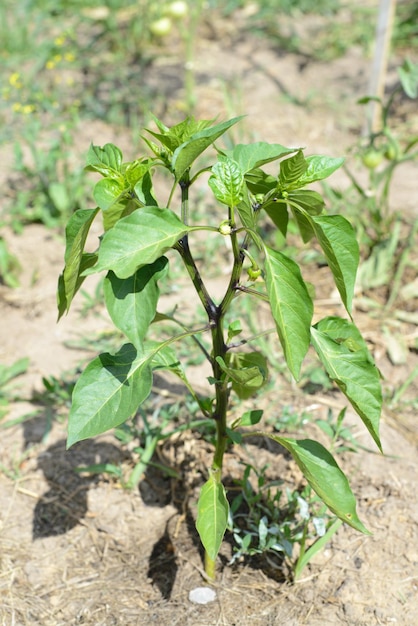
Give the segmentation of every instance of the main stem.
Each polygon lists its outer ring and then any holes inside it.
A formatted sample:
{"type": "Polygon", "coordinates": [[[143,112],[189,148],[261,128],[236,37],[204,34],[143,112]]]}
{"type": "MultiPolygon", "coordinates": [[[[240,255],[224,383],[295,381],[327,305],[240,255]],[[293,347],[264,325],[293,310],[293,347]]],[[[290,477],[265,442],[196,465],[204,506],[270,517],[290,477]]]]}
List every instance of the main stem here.
{"type": "MultiPolygon", "coordinates": [[[[226,431],[227,423],[227,414],[229,403],[229,390],[228,381],[216,358],[220,356],[224,362],[227,357],[228,347],[225,342],[224,333],[224,320],[225,314],[238,288],[244,257],[238,244],[236,232],[232,231],[231,240],[234,257],[234,262],[229,283],[222,301],[220,305],[216,305],[207,290],[190,250],[187,235],[180,240],[177,246],[201,302],[207,314],[211,331],[212,345],[211,363],[215,388],[215,400],[212,415],[216,425],[216,439],[214,456],[212,466],[212,475],[216,482],[221,483],[223,460],[228,440],[226,431]]],[[[180,183],[182,194],[182,217],[184,222],[188,224],[188,192],[190,184],[188,173],[180,183]]],[[[205,551],[205,572],[210,579],[215,579],[216,563],[205,551]]]]}

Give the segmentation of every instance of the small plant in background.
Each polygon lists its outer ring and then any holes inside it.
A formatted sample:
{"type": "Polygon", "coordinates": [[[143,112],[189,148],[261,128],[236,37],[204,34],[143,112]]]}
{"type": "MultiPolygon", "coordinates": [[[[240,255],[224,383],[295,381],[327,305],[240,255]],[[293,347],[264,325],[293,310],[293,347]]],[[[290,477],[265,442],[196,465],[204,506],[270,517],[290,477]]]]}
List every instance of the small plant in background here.
{"type": "Polygon", "coordinates": [[[367,185],[349,167],[344,168],[352,184],[351,190],[343,192],[333,190],[325,184],[326,191],[336,206],[340,205],[345,212],[348,204],[357,207],[353,216],[362,250],[362,255],[365,259],[361,266],[358,278],[358,284],[365,289],[391,284],[392,288],[387,307],[391,306],[397,294],[410,251],[414,245],[417,225],[409,226],[409,234],[405,236],[401,229],[405,222],[402,210],[390,206],[390,193],[395,170],[407,162],[416,161],[418,157],[418,136],[411,136],[405,141],[401,141],[392,128],[390,122],[390,116],[395,99],[400,95],[406,94],[410,98],[418,98],[418,66],[407,60],[399,69],[400,83],[392,92],[386,102],[374,97],[364,97],[358,102],[364,106],[376,100],[381,109],[381,124],[378,132],[370,132],[355,149],[359,158],[367,173],[367,185]]]}
{"type": "Polygon", "coordinates": [[[235,481],[240,492],[232,499],[229,511],[228,530],[231,534],[235,543],[231,563],[248,556],[275,554],[281,557],[282,564],[281,569],[285,565],[292,570],[294,581],[298,579],[303,569],[317,552],[323,548],[325,544],[341,525],[341,521],[337,517],[330,515],[328,509],[308,484],[302,491],[284,489],[280,481],[269,481],[266,476],[266,466],[260,470],[246,464],[242,480],[235,481]],[[256,481],[249,480],[252,474],[256,481]]]}
{"type": "Polygon", "coordinates": [[[229,519],[229,505],[222,482],[225,450],[255,435],[271,437],[292,455],[309,484],[334,514],[357,530],[368,533],[356,512],[356,503],[347,479],[329,451],[316,441],[265,433],[257,427],[264,413],[258,408],[231,416],[231,398],[249,399],[260,391],[269,379],[266,355],[256,349],[258,338],[275,332],[283,351],[283,361],[290,374],[298,380],[305,357],[311,344],[331,379],[338,385],[361,418],[380,450],[379,425],[381,406],[380,377],[365,342],[351,318],[352,302],[359,252],[354,231],[344,216],[326,214],[321,194],[306,187],[325,178],[341,166],[343,159],[320,156],[305,157],[302,149],[261,142],[237,145],[231,149],[217,148],[211,165],[199,165],[199,158],[241,118],[220,123],[189,118],[170,128],[155,118],[156,130],[149,129],[144,140],[150,152],[126,163],[116,145],[90,146],[86,167],[102,176],[92,192],[98,208],[75,211],[66,228],[65,268],[59,280],[58,295],[59,317],[66,313],[86,276],[105,271],[104,300],[112,321],[128,340],[116,353],[102,353],[87,366],[74,387],[68,430],[68,446],[123,424],[135,414],[151,392],[154,369],[166,369],[178,376],[198,405],[205,420],[210,420],[215,427],[214,456],[199,497],[196,526],[205,550],[205,570],[209,579],[215,576],[216,560],[229,519]],[[313,305],[311,293],[296,262],[264,242],[260,225],[266,219],[286,237],[289,221],[295,220],[303,243],[316,238],[326,259],[347,312],[347,319],[330,315],[312,325],[313,305]],[[170,314],[159,311],[159,281],[166,276],[169,262],[182,265],[194,288],[206,320],[197,326],[191,318],[180,322],[180,309],[170,314]],[[193,252],[195,234],[228,239],[232,252],[232,264],[222,259],[213,260],[227,273],[224,295],[217,300],[210,294],[193,252]],[[214,392],[208,397],[201,397],[189,381],[176,347],[192,341],[199,346],[212,371],[209,381],[214,392]],[[238,318],[240,300],[268,303],[274,323],[274,330],[259,329],[253,336],[245,336],[238,318]],[[208,186],[224,212],[223,219],[209,211],[203,224],[196,224],[191,194],[195,183],[209,173],[208,186]],[[97,251],[84,250],[89,229],[100,212],[103,218],[104,232],[97,251]],[[158,198],[153,178],[155,170],[163,170],[173,181],[167,199],[158,198]],[[153,332],[159,322],[172,323],[172,334],[161,341],[153,332]],[[281,161],[277,176],[263,171],[263,165],[281,161]],[[202,342],[202,336],[209,340],[210,349],[202,342]]]}
{"type": "Polygon", "coordinates": [[[12,365],[8,366],[0,364],[0,420],[8,413],[10,399],[15,397],[14,394],[14,379],[23,374],[27,371],[29,364],[29,358],[21,358],[13,363],[12,365]]]}

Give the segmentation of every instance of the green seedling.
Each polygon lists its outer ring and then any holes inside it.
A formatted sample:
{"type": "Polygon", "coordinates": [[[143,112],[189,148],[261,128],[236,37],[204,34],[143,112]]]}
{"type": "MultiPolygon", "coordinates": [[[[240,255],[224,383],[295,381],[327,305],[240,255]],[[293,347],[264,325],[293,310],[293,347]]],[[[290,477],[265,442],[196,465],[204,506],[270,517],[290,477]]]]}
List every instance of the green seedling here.
{"type": "MultiPolygon", "coordinates": [[[[0,420],[8,413],[9,407],[9,401],[15,397],[14,390],[14,379],[23,374],[27,371],[29,364],[29,358],[21,358],[9,366],[0,364],[0,420]]],[[[4,423],[1,427],[5,427],[4,423]]]]}
{"type": "Polygon", "coordinates": [[[300,492],[282,488],[281,482],[267,480],[265,467],[260,470],[246,464],[242,480],[236,481],[239,492],[232,500],[229,511],[228,530],[232,535],[235,544],[231,564],[245,556],[262,555],[268,553],[279,555],[281,559],[293,572],[293,579],[297,580],[304,568],[316,553],[320,551],[342,524],[341,520],[329,514],[328,509],[308,485],[300,492]],[[295,546],[299,548],[295,556],[295,546]],[[250,480],[252,474],[254,479],[250,480]]]}
{"type": "Polygon", "coordinates": [[[229,415],[234,396],[243,399],[256,398],[269,379],[267,358],[256,349],[258,337],[274,334],[283,351],[283,363],[294,378],[299,380],[304,359],[311,344],[328,374],[346,396],[366,426],[379,450],[381,446],[378,432],[382,400],[379,374],[361,334],[351,319],[352,302],[359,252],[353,228],[343,216],[326,214],[323,198],[308,186],[334,173],[344,159],[321,156],[305,156],[302,149],[261,142],[237,145],[231,149],[216,148],[211,165],[199,166],[201,154],[209,150],[240,118],[219,122],[189,118],[170,128],[155,118],[156,129],[148,130],[144,139],[149,151],[130,162],[124,162],[122,153],[113,143],[89,148],[86,168],[103,176],[93,189],[96,209],[75,211],[66,228],[65,268],[59,280],[58,295],[59,318],[68,311],[74,296],[88,275],[104,272],[104,301],[113,323],[127,338],[117,353],[102,353],[85,368],[74,389],[68,427],[68,446],[119,426],[131,418],[151,392],[154,369],[165,369],[177,375],[198,404],[204,418],[215,424],[214,456],[198,500],[196,526],[205,550],[205,568],[208,578],[215,578],[216,560],[228,524],[229,506],[223,482],[223,461],[226,450],[245,441],[248,436],[270,437],[291,454],[311,487],[337,517],[359,531],[369,533],[356,513],[356,501],[345,475],[328,450],[316,441],[266,433],[258,426],[264,412],[256,407],[238,415],[229,415]],[[328,316],[312,324],[313,301],[298,264],[280,250],[267,245],[263,239],[261,225],[266,219],[286,237],[289,220],[295,220],[303,245],[316,238],[324,254],[347,312],[347,318],[328,316]],[[169,263],[183,265],[206,319],[199,324],[179,318],[180,304],[174,314],[159,310],[159,281],[166,276],[169,263]],[[203,269],[197,265],[192,248],[205,240],[202,235],[228,239],[232,254],[231,264],[220,258],[213,260],[227,276],[223,296],[215,298],[208,290],[203,269]],[[190,381],[178,355],[178,346],[191,340],[199,346],[210,367],[211,398],[202,398],[190,381]],[[255,308],[259,302],[270,307],[273,329],[260,328],[256,335],[246,336],[238,320],[240,302],[248,297],[255,308]],[[201,186],[208,173],[208,187],[225,213],[221,221],[210,210],[204,223],[195,223],[192,191],[197,180],[201,186]],[[97,251],[85,251],[86,238],[94,220],[101,212],[104,229],[97,251]],[[162,170],[171,178],[171,190],[164,200],[154,187],[154,171],[162,170]],[[153,334],[159,322],[173,324],[169,338],[157,340],[153,334]],[[281,161],[276,174],[267,173],[262,166],[281,161]]]}

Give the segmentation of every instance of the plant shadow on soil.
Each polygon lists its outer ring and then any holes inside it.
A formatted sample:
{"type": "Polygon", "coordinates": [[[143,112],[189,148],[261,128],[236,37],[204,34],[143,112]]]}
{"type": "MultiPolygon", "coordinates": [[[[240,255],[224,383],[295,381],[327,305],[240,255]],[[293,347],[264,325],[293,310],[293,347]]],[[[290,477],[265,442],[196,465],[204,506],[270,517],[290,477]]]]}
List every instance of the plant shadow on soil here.
{"type": "MultiPolygon", "coordinates": [[[[132,461],[130,453],[111,443],[88,440],[79,442],[67,451],[65,439],[61,439],[40,453],[37,459],[37,466],[43,473],[50,489],[38,499],[33,511],[32,534],[33,540],[65,534],[79,524],[88,514],[88,491],[104,478],[100,475],[88,475],[78,472],[77,468],[92,465],[111,463],[116,465],[132,461]]],[[[204,567],[204,551],[196,529],[194,515],[189,505],[189,493],[201,483],[200,473],[192,486],[188,480],[188,470],[191,460],[186,456],[183,462],[175,469],[179,477],[175,478],[168,476],[164,469],[149,465],[138,487],[144,506],[165,508],[170,504],[178,511],[167,520],[162,534],[153,545],[149,558],[147,576],[160,593],[163,600],[170,600],[179,569],[179,552],[192,551],[199,554],[202,571],[204,567]]],[[[240,567],[244,564],[255,570],[260,570],[268,577],[280,583],[286,579],[281,556],[271,554],[242,557],[232,568],[240,567]]],[[[39,415],[23,423],[25,449],[40,442],[46,432],[48,416],[39,415]]],[[[230,562],[234,544],[232,533],[227,530],[219,557],[220,568],[231,567],[230,562]]],[[[230,499],[236,494],[236,480],[227,471],[224,482],[227,488],[231,488],[230,499]]],[[[172,459],[164,457],[164,449],[160,449],[159,454],[151,460],[169,466],[172,459]]],[[[266,447],[265,441],[255,438],[252,444],[261,449],[266,447]]],[[[277,445],[277,453],[284,454],[277,445]]],[[[173,445],[183,445],[180,440],[173,445]]]]}

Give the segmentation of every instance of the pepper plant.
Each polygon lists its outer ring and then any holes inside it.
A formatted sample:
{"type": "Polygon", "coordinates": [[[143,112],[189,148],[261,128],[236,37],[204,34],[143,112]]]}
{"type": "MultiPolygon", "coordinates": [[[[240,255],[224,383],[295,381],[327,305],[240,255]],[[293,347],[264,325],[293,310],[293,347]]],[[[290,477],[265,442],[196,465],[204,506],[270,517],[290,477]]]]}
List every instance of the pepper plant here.
{"type": "Polygon", "coordinates": [[[214,578],[216,558],[228,523],[229,506],[222,480],[223,457],[228,446],[241,444],[248,435],[269,436],[291,454],[312,488],[341,520],[361,532],[369,533],[357,515],[355,499],[346,477],[329,451],[316,441],[286,437],[265,432],[259,427],[263,411],[256,408],[239,415],[230,416],[232,394],[245,399],[255,396],[268,379],[267,358],[254,348],[263,330],[255,336],[243,336],[240,322],[232,314],[242,298],[269,303],[283,358],[291,375],[298,380],[305,357],[311,344],[329,376],[349,400],[380,449],[379,424],[381,405],[380,377],[365,342],[350,316],[359,252],[352,226],[342,215],[327,215],[321,195],[307,186],[332,174],[344,160],[322,156],[305,156],[302,149],[261,142],[235,145],[231,150],[214,146],[216,141],[241,118],[220,122],[190,118],[170,128],[155,118],[156,130],[145,130],[146,154],[128,163],[115,145],[91,146],[87,158],[87,169],[102,176],[92,192],[98,208],[74,212],[66,228],[65,268],[59,280],[58,297],[59,317],[68,311],[75,294],[87,276],[104,271],[104,301],[113,323],[127,338],[118,352],[101,354],[85,368],[74,389],[68,427],[68,446],[113,428],[129,419],[151,392],[153,369],[167,368],[179,376],[198,403],[206,422],[212,420],[216,428],[213,460],[200,493],[196,526],[205,550],[205,568],[208,576],[214,578]],[[294,220],[303,243],[316,239],[322,249],[347,312],[347,317],[328,316],[312,325],[313,311],[312,288],[306,284],[298,264],[281,250],[268,246],[263,235],[266,220],[286,238],[289,220],[294,220]],[[166,254],[183,264],[205,313],[205,323],[185,325],[176,315],[159,311],[159,281],[166,276],[169,262],[166,254]],[[215,299],[207,288],[204,274],[193,253],[198,231],[211,231],[229,240],[233,258],[223,298],[215,299]],[[210,364],[213,397],[203,398],[194,390],[177,355],[176,347],[190,337],[199,345],[210,364]],[[225,208],[224,219],[214,224],[208,211],[207,223],[197,225],[189,192],[204,174],[216,202],[225,208]],[[85,251],[86,238],[92,223],[101,212],[104,232],[96,252],[85,251]],[[160,168],[170,175],[172,186],[166,202],[160,199],[154,186],[154,172],[160,168]],[[162,342],[150,338],[150,327],[161,321],[173,323],[173,334],[162,342]],[[262,166],[280,160],[277,175],[266,172],[262,166]],[[210,148],[214,163],[199,157],[210,148]],[[203,346],[202,335],[209,336],[211,348],[203,346]]]}

